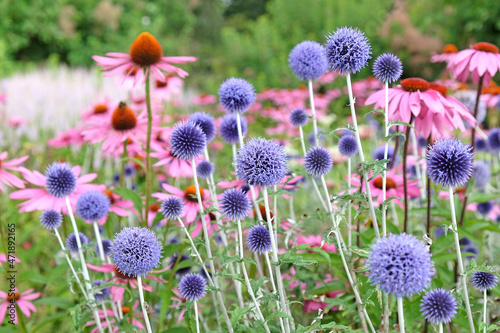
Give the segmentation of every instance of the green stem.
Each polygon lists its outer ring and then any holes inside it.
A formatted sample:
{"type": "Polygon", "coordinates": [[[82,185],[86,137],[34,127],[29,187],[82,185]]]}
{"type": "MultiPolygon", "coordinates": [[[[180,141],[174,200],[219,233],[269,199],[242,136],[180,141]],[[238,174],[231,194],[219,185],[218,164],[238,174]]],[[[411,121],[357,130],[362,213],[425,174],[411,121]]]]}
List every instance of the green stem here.
{"type": "Polygon", "coordinates": [[[151,142],[152,120],[152,114],[150,92],[150,82],[149,78],[150,74],[150,69],[146,76],[146,84],[145,88],[146,92],[146,99],[148,119],[147,139],[146,146],[146,177],[145,200],[145,215],[144,224],[145,222],[147,225],[149,208],[149,203],[151,188],[151,167],[150,148],[151,142]]]}
{"type": "Polygon", "coordinates": [[[23,333],[27,333],[28,332],[25,324],[24,319],[22,312],[17,304],[16,303],[17,311],[16,309],[17,313],[18,322],[21,328],[21,330],[23,333]]]}

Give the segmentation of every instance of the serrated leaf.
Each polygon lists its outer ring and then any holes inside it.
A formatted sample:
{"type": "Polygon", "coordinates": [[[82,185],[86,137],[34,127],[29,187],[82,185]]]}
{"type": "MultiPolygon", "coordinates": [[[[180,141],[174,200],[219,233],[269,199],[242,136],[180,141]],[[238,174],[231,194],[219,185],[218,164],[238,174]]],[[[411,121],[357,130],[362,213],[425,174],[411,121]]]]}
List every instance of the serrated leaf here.
{"type": "Polygon", "coordinates": [[[390,128],[390,127],[400,125],[408,127],[408,126],[414,129],[414,126],[408,123],[401,121],[390,121],[387,126],[390,128]]]}
{"type": "Polygon", "coordinates": [[[307,291],[306,289],[306,294],[313,296],[314,295],[320,295],[325,294],[332,291],[339,290],[345,290],[346,287],[344,282],[339,280],[332,280],[334,281],[329,281],[320,285],[321,286],[314,286],[311,290],[307,291]]]}
{"type": "Polygon", "coordinates": [[[384,141],[387,142],[391,141],[389,140],[395,137],[402,136],[406,141],[406,135],[404,133],[400,132],[396,132],[394,133],[389,135],[385,137],[384,136],[384,141]]]}
{"type": "Polygon", "coordinates": [[[288,318],[288,319],[293,321],[295,319],[289,315],[283,312],[279,311],[280,312],[274,312],[266,316],[266,321],[269,321],[269,319],[276,318],[288,318]]]}

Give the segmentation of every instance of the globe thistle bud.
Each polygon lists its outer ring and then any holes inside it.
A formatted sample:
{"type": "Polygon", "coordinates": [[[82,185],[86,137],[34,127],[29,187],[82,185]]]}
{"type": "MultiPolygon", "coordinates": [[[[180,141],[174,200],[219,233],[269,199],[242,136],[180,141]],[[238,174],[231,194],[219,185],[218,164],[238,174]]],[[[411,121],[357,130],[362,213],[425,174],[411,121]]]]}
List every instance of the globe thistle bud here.
{"type": "Polygon", "coordinates": [[[40,217],[40,222],[45,229],[50,230],[58,229],[61,225],[63,221],[63,218],[61,213],[53,209],[43,211],[40,217]]]}
{"type": "Polygon", "coordinates": [[[401,76],[403,72],[402,63],[400,59],[396,56],[392,54],[385,53],[377,57],[373,66],[373,71],[374,75],[379,81],[384,82],[391,83],[398,80],[401,76]]]}
{"type": "Polygon", "coordinates": [[[246,112],[249,108],[255,101],[255,91],[253,85],[247,81],[243,79],[239,78],[230,78],[221,84],[219,90],[220,104],[224,109],[230,113],[234,113],[237,112],[242,113],[246,112]]]}
{"type": "Polygon", "coordinates": [[[247,246],[252,252],[260,254],[270,252],[272,248],[271,238],[269,230],[263,225],[256,225],[249,230],[247,235],[246,242],[247,246]]]}
{"type": "Polygon", "coordinates": [[[55,162],[48,167],[45,173],[46,181],[46,189],[48,194],[58,198],[62,198],[67,196],[71,194],[75,191],[77,178],[76,176],[68,164],[64,163],[55,162]]]}
{"type": "Polygon", "coordinates": [[[88,191],[82,194],[81,194],[77,201],[75,213],[84,220],[89,221],[95,221],[99,220],[105,216],[108,215],[109,209],[111,203],[108,196],[100,191],[88,191]]]}
{"type": "Polygon", "coordinates": [[[182,297],[183,298],[189,301],[194,301],[196,302],[201,300],[205,296],[207,287],[206,285],[206,281],[200,274],[190,273],[192,274],[187,274],[183,277],[179,283],[179,291],[182,297]]]}
{"type": "Polygon", "coordinates": [[[297,77],[303,80],[313,80],[318,78],[326,72],[328,65],[324,48],[319,43],[312,41],[303,41],[295,46],[290,53],[288,57],[289,67],[297,77]]]}
{"type": "Polygon", "coordinates": [[[170,138],[170,146],[173,155],[181,159],[188,160],[203,154],[207,142],[205,134],[200,127],[191,122],[181,122],[176,124],[170,138]]]}

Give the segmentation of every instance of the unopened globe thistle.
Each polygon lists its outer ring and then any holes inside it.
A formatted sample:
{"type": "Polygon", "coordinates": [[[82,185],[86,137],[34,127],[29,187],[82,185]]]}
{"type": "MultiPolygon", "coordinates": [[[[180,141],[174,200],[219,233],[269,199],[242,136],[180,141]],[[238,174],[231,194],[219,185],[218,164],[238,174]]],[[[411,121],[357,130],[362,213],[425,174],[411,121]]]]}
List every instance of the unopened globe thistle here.
{"type": "MultiPolygon", "coordinates": [[[[399,158],[398,154],[395,154],[395,151],[393,147],[389,146],[388,145],[387,159],[389,160],[388,165],[389,163],[389,166],[394,158],[394,162],[393,164],[394,166],[398,164],[399,160],[399,158]]],[[[376,160],[382,160],[384,159],[385,149],[385,145],[384,147],[383,145],[376,148],[373,153],[373,159],[376,160]]]]}
{"type": "MultiPolygon", "coordinates": [[[[104,255],[106,257],[107,257],[111,255],[111,248],[112,244],[111,240],[104,238],[102,238],[101,241],[103,249],[104,255]]],[[[95,250],[97,255],[100,256],[100,252],[99,245],[96,241],[95,250]]]]}
{"type": "Polygon", "coordinates": [[[469,253],[465,255],[465,259],[466,258],[470,260],[473,259],[477,259],[479,252],[478,248],[474,245],[472,245],[465,247],[460,250],[462,251],[460,252],[469,253]]]}
{"type": "MultiPolygon", "coordinates": [[[[67,236],[66,241],[66,247],[69,252],[73,253],[77,253],[79,249],[78,250],[78,246],[75,233],[72,233],[67,236]]],[[[87,244],[88,244],[89,240],[88,239],[83,233],[79,232],[79,236],[81,245],[83,246],[87,244]]]]}
{"type": "Polygon", "coordinates": [[[330,153],[325,148],[321,147],[313,147],[307,152],[304,161],[304,167],[308,173],[317,177],[327,174],[333,166],[333,159],[330,153]]]}
{"type": "Polygon", "coordinates": [[[192,122],[180,122],[175,125],[170,138],[170,145],[172,153],[175,157],[186,160],[190,160],[204,153],[204,150],[207,142],[205,134],[200,127],[192,122]]]}
{"type": "Polygon", "coordinates": [[[379,56],[375,61],[373,67],[373,74],[379,81],[384,82],[391,83],[398,80],[401,76],[403,72],[402,62],[398,57],[392,54],[386,53],[379,56]]]}
{"type": "Polygon", "coordinates": [[[194,123],[200,127],[206,136],[207,143],[210,142],[215,138],[216,134],[216,128],[214,124],[214,118],[210,115],[204,112],[195,112],[189,117],[189,121],[193,122],[194,123]]]}
{"type": "MultiPolygon", "coordinates": [[[[181,263],[183,261],[189,260],[190,258],[188,255],[184,254],[181,255],[179,259],[179,253],[175,253],[170,259],[170,264],[173,268],[177,262],[181,263]]],[[[182,276],[190,272],[191,271],[191,267],[189,266],[181,268],[176,268],[176,273],[175,271],[176,276],[182,276]]]]}
{"type": "Polygon", "coordinates": [[[271,187],[279,183],[287,173],[287,157],[282,147],[273,141],[260,138],[254,138],[241,148],[235,160],[235,167],[239,178],[252,186],[267,187],[271,187]]]}
{"type": "Polygon", "coordinates": [[[473,164],[473,168],[472,175],[471,177],[475,179],[475,186],[478,187],[484,187],[489,181],[491,177],[491,172],[490,168],[485,162],[481,161],[474,161],[473,164]]]}
{"type": "MultiPolygon", "coordinates": [[[[226,114],[222,119],[219,130],[222,140],[229,144],[235,144],[239,142],[239,137],[237,125],[237,116],[234,114],[226,114]]],[[[247,121],[245,117],[241,116],[240,119],[242,135],[243,136],[246,134],[248,125],[247,126],[247,121]]]]}
{"type": "Polygon", "coordinates": [[[82,194],[81,194],[77,201],[76,206],[75,212],[78,216],[84,220],[91,221],[97,221],[104,217],[104,216],[108,215],[109,209],[111,203],[108,196],[100,191],[88,191],[82,194]]]}
{"type": "Polygon", "coordinates": [[[40,217],[40,222],[45,229],[50,230],[58,229],[61,225],[63,221],[63,218],[61,213],[60,212],[53,209],[43,211],[40,217]]]}
{"type": "Polygon", "coordinates": [[[325,46],[327,59],[331,70],[337,71],[341,74],[353,74],[359,72],[362,68],[366,66],[367,62],[371,57],[371,48],[363,32],[356,28],[341,27],[331,33],[327,37],[327,41],[325,46]]]}
{"type": "Polygon", "coordinates": [[[290,116],[290,121],[293,126],[297,127],[301,127],[306,125],[308,121],[309,117],[305,110],[298,108],[296,108],[291,111],[290,116]]]}
{"type": "Polygon", "coordinates": [[[155,234],[146,228],[132,227],[123,229],[115,236],[112,247],[112,258],[117,269],[123,274],[130,277],[143,276],[145,275],[158,265],[161,257],[162,245],[158,240],[155,234]]]}
{"type": "Polygon", "coordinates": [[[124,177],[131,178],[133,178],[134,177],[136,173],[136,169],[135,168],[132,164],[126,163],[124,167],[124,177]]]}
{"type": "Polygon", "coordinates": [[[221,211],[223,215],[231,220],[243,220],[248,214],[251,208],[251,203],[249,197],[244,193],[240,190],[236,189],[227,189],[222,195],[221,200],[220,198],[221,211]]]}
{"type": "Polygon", "coordinates": [[[260,254],[270,252],[272,248],[271,238],[269,230],[263,225],[256,225],[249,230],[246,239],[246,243],[248,247],[252,252],[260,254]]]}
{"type": "MultiPolygon", "coordinates": [[[[109,287],[105,287],[103,288],[98,288],[98,289],[94,294],[95,301],[98,302],[104,301],[108,299],[110,295],[110,289],[109,287]]],[[[102,280],[96,280],[92,282],[93,286],[98,287],[103,284],[105,284],[106,283],[102,280]]]]}
{"type": "Polygon", "coordinates": [[[488,142],[489,150],[495,153],[496,153],[500,152],[500,128],[494,128],[489,132],[487,142],[488,142]]]}
{"type": "Polygon", "coordinates": [[[469,145],[466,145],[457,139],[440,139],[433,144],[427,151],[426,159],[428,176],[435,184],[445,187],[449,186],[453,187],[457,187],[467,182],[471,176],[473,167],[472,160],[474,156],[472,149],[469,145]]]}
{"type": "Polygon", "coordinates": [[[318,78],[324,74],[327,71],[328,65],[325,53],[323,46],[316,42],[312,41],[303,41],[295,46],[290,53],[288,57],[289,66],[296,76],[303,80],[313,80],[318,78]]]}
{"type": "Polygon", "coordinates": [[[372,245],[368,260],[370,271],[370,279],[373,285],[379,285],[382,290],[397,297],[401,297],[410,296],[423,290],[429,286],[434,272],[434,264],[431,260],[431,256],[424,243],[419,241],[415,236],[404,234],[396,235],[392,234],[387,237],[378,239],[374,245],[372,245]]]}
{"type": "MultiPolygon", "coordinates": [[[[318,126],[317,129],[317,135],[319,143],[321,143],[325,142],[326,138],[326,136],[324,133],[323,128],[322,128],[318,126]]],[[[314,135],[314,131],[311,131],[308,135],[308,144],[311,146],[316,146],[316,143],[314,135]]]]}
{"type": "Polygon", "coordinates": [[[58,198],[62,198],[71,194],[75,191],[77,178],[69,165],[65,163],[54,162],[54,163],[48,166],[45,173],[46,181],[46,189],[48,194],[58,198]]]}
{"type": "Polygon", "coordinates": [[[189,301],[194,301],[196,302],[201,300],[205,296],[207,287],[205,278],[198,274],[193,273],[187,274],[183,277],[179,283],[179,290],[181,297],[189,301]]]}
{"type": "Polygon", "coordinates": [[[491,201],[487,201],[485,202],[477,203],[477,210],[480,214],[484,215],[488,215],[492,210],[494,205],[493,204],[491,201]]]}
{"type": "Polygon", "coordinates": [[[477,289],[482,292],[486,290],[490,290],[494,288],[497,284],[498,282],[498,278],[495,274],[487,272],[482,272],[478,271],[480,272],[474,272],[471,277],[471,282],[473,286],[477,289]]]}
{"type": "Polygon", "coordinates": [[[240,78],[230,78],[221,84],[219,90],[220,104],[227,112],[232,113],[238,112],[242,113],[246,112],[249,108],[255,101],[255,90],[252,84],[245,80],[240,78]]]}
{"type": "Polygon", "coordinates": [[[426,320],[434,324],[448,323],[456,315],[457,311],[457,304],[456,300],[450,292],[444,289],[440,288],[439,289],[435,289],[428,292],[423,296],[421,303],[421,311],[424,316],[426,320]]]}
{"type": "Polygon", "coordinates": [[[479,151],[485,152],[489,152],[489,146],[487,140],[486,140],[482,138],[475,138],[475,143],[474,145],[476,150],[479,151]]]}
{"type": "Polygon", "coordinates": [[[339,151],[343,156],[350,157],[358,153],[358,147],[356,139],[353,135],[347,134],[341,137],[338,142],[338,147],[339,151]]]}
{"type": "Polygon", "coordinates": [[[422,149],[426,149],[428,145],[428,140],[421,135],[419,135],[417,139],[417,144],[418,148],[422,149]]]}
{"type": "Polygon", "coordinates": [[[162,201],[161,206],[161,213],[167,218],[171,220],[180,218],[182,214],[184,209],[184,205],[183,201],[179,197],[173,196],[162,201]]]}
{"type": "Polygon", "coordinates": [[[199,162],[196,167],[197,174],[200,178],[204,179],[208,179],[212,175],[214,171],[214,164],[208,161],[204,160],[200,162],[199,162]]]}

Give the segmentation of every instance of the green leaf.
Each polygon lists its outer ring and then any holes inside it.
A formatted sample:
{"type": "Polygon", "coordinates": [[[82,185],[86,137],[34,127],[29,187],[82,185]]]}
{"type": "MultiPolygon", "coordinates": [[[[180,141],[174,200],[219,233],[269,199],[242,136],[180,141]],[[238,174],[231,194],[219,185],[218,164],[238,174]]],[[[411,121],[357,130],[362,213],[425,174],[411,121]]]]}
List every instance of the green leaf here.
{"type": "Polygon", "coordinates": [[[116,188],[111,191],[115,193],[124,198],[124,199],[132,201],[134,205],[134,207],[137,211],[140,217],[142,212],[143,208],[142,200],[138,194],[133,190],[125,188],[116,188]]]}
{"type": "Polygon", "coordinates": [[[169,257],[176,253],[180,252],[181,247],[181,243],[173,243],[165,246],[164,246],[162,255],[165,257],[169,257]]]}
{"type": "Polygon", "coordinates": [[[277,312],[274,312],[266,316],[266,321],[273,318],[287,318],[293,321],[295,319],[289,315],[283,312],[279,312],[281,311],[277,312]]]}
{"type": "Polygon", "coordinates": [[[360,163],[361,165],[358,171],[365,174],[369,174],[370,171],[374,171],[373,172],[372,176],[367,180],[371,180],[373,179],[384,172],[388,170],[384,165],[390,161],[387,159],[381,159],[383,160],[378,160],[370,162],[366,161],[360,163]]]}
{"type": "Polygon", "coordinates": [[[173,328],[172,328],[162,331],[162,333],[188,333],[191,331],[186,327],[175,327],[173,328]]]}
{"type": "Polygon", "coordinates": [[[58,297],[47,297],[49,298],[44,298],[38,299],[32,302],[36,305],[50,305],[58,307],[64,309],[68,309],[73,306],[75,304],[67,299],[58,297]]]}
{"type": "Polygon", "coordinates": [[[474,192],[469,196],[468,203],[472,203],[483,202],[495,199],[500,197],[500,194],[496,193],[484,193],[474,192]]]}
{"type": "Polygon", "coordinates": [[[306,291],[307,294],[312,296],[315,295],[321,295],[331,291],[338,290],[343,290],[346,288],[344,282],[339,280],[334,280],[325,283],[319,286],[313,286],[312,290],[306,291]]]}
{"type": "Polygon", "coordinates": [[[401,121],[390,121],[388,124],[389,129],[390,127],[400,125],[408,127],[408,126],[414,129],[414,126],[408,123],[401,121]]]}
{"type": "Polygon", "coordinates": [[[390,140],[391,139],[395,137],[402,136],[405,141],[406,139],[406,135],[404,133],[400,132],[396,132],[393,134],[391,134],[385,137],[384,138],[385,142],[389,142],[390,140]]]}

